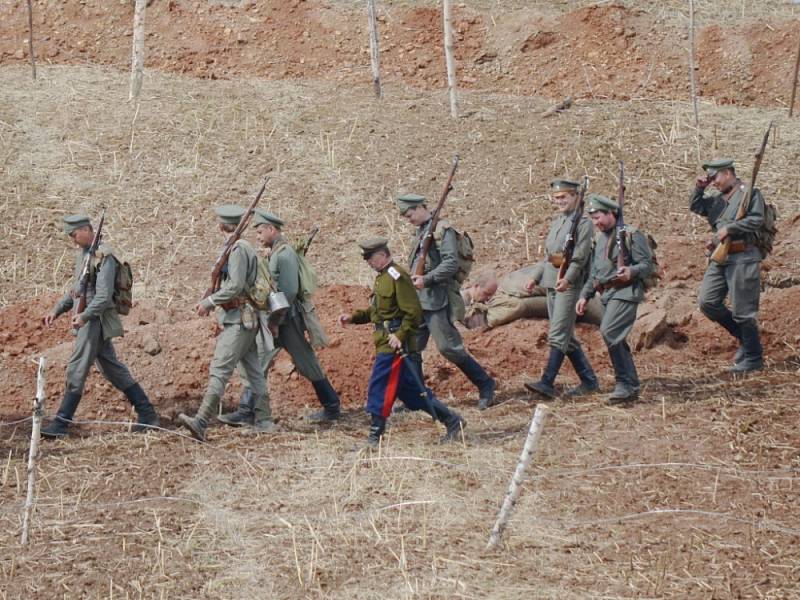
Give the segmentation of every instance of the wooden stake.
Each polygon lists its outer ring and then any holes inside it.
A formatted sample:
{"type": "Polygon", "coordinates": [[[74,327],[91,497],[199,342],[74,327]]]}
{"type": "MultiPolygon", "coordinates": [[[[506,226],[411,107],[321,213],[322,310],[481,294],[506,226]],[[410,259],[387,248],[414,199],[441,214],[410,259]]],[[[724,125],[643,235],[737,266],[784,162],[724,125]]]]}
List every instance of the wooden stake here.
{"type": "Polygon", "coordinates": [[[457,93],[457,87],[453,47],[453,37],[451,15],[450,4],[450,0],[443,0],[443,18],[444,44],[447,72],[448,86],[450,98],[451,112],[451,118],[458,118],[457,93]]]}
{"type": "Polygon", "coordinates": [[[690,83],[691,96],[693,105],[694,117],[694,122],[695,128],[699,128],[699,117],[697,99],[697,93],[695,73],[695,65],[694,16],[694,0],[689,0],[689,61],[690,83]]]}
{"type": "Polygon", "coordinates": [[[548,409],[544,404],[538,404],[535,411],[521,455],[510,483],[501,508],[487,544],[487,549],[493,549],[500,540],[521,489],[525,473],[535,453],[548,409]]]}
{"type": "Polygon", "coordinates": [[[44,411],[45,395],[45,379],[46,359],[43,355],[40,359],[37,374],[37,389],[33,407],[33,421],[29,453],[28,468],[27,495],[24,509],[21,545],[28,545],[30,520],[35,494],[36,464],[38,457],[38,450],[41,426],[44,411]]]}
{"type": "Polygon", "coordinates": [[[789,117],[793,117],[793,110],[795,102],[798,80],[798,71],[800,71],[800,45],[799,43],[794,73],[789,112],[789,117]]]}
{"type": "Polygon", "coordinates": [[[35,81],[36,78],[36,68],[34,51],[33,40],[33,31],[32,4],[32,0],[27,0],[28,12],[29,36],[29,49],[30,59],[32,70],[32,76],[35,81]]]}
{"type": "Polygon", "coordinates": [[[376,98],[381,99],[382,93],[380,75],[379,52],[379,41],[375,5],[375,0],[367,0],[367,8],[370,39],[370,55],[374,89],[376,98]]]}
{"type": "Polygon", "coordinates": [[[139,97],[142,83],[143,73],[144,51],[144,44],[145,38],[144,34],[146,5],[146,0],[135,0],[133,28],[133,37],[132,60],[131,81],[129,99],[131,100],[139,97]]]}

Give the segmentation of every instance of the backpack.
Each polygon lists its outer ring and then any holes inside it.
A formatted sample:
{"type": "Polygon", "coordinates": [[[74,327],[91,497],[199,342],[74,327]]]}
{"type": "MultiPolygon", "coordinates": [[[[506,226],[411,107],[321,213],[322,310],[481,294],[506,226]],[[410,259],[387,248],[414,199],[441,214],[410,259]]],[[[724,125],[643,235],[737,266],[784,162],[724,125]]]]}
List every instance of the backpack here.
{"type": "Polygon", "coordinates": [[[116,312],[120,315],[125,316],[130,313],[132,306],[132,298],[133,276],[131,265],[126,261],[121,261],[112,255],[117,264],[113,297],[116,312]]]}
{"type": "Polygon", "coordinates": [[[764,219],[763,224],[755,234],[756,238],[755,246],[759,249],[762,259],[772,252],[775,237],[777,232],[777,228],[776,224],[778,217],[777,209],[774,204],[765,202],[764,219]]]}
{"type": "Polygon", "coordinates": [[[468,279],[475,261],[474,254],[474,244],[468,233],[458,231],[447,221],[443,219],[438,222],[434,235],[434,239],[437,244],[437,248],[443,238],[445,230],[449,228],[455,232],[457,240],[458,262],[458,270],[453,278],[461,285],[468,279]]]}
{"type": "MultiPolygon", "coordinates": [[[[303,301],[311,298],[319,286],[318,277],[317,273],[314,267],[305,257],[301,247],[299,251],[295,246],[295,251],[298,261],[299,287],[298,292],[298,300],[303,301]]],[[[282,245],[275,251],[280,252],[285,245],[282,245]]],[[[290,244],[285,244],[286,247],[290,244]]]]}
{"type": "MultiPolygon", "coordinates": [[[[641,280],[645,292],[646,292],[658,286],[661,278],[661,271],[656,252],[658,244],[653,236],[648,233],[641,232],[646,239],[651,255],[651,261],[653,265],[653,269],[647,277],[641,280]]],[[[628,234],[625,238],[629,254],[631,253],[629,237],[638,229],[629,225],[625,225],[625,229],[628,234]]]]}

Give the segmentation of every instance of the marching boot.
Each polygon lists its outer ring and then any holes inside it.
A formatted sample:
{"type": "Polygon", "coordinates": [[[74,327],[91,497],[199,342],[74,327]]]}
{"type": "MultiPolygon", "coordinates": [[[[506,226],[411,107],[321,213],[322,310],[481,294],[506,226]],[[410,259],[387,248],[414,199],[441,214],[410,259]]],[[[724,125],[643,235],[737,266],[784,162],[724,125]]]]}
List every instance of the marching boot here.
{"type": "Polygon", "coordinates": [[[615,374],[615,387],[607,399],[606,404],[612,406],[631,403],[637,398],[639,393],[638,382],[634,368],[633,377],[629,376],[628,370],[632,362],[632,356],[628,361],[630,352],[623,343],[608,347],[609,354],[615,374]],[[630,382],[636,382],[635,386],[630,382]]]}
{"type": "Polygon", "coordinates": [[[452,410],[435,397],[431,397],[431,405],[434,413],[432,416],[446,426],[446,434],[440,439],[440,443],[448,443],[454,441],[458,441],[462,436],[463,429],[466,427],[466,422],[459,414],[452,410]]]}
{"type": "Polygon", "coordinates": [[[48,438],[56,438],[68,436],[68,427],[71,422],[78,405],[81,398],[81,394],[70,392],[65,393],[56,416],[50,424],[40,430],[41,435],[48,438]]]}
{"type": "Polygon", "coordinates": [[[553,384],[565,357],[563,352],[551,346],[547,364],[544,372],[540,380],[536,382],[528,382],[524,383],[524,387],[529,390],[537,393],[549,399],[554,399],[558,396],[553,384]]]}
{"type": "Polygon", "coordinates": [[[312,384],[319,400],[323,407],[323,409],[308,416],[307,420],[313,423],[321,423],[332,422],[338,420],[340,416],[340,400],[338,395],[327,378],[318,381],[312,382],[312,384]]]}
{"type": "Polygon", "coordinates": [[[566,394],[567,397],[578,397],[596,392],[599,388],[598,380],[585,354],[579,346],[576,350],[568,353],[567,355],[576,373],[580,379],[580,384],[570,390],[566,394]]]}
{"type": "Polygon", "coordinates": [[[253,412],[251,428],[251,432],[256,434],[263,433],[275,433],[279,431],[279,427],[273,420],[271,410],[270,402],[268,394],[258,398],[254,398],[250,393],[250,400],[253,404],[253,412]]]}
{"type": "Polygon", "coordinates": [[[734,365],[729,371],[734,374],[742,374],[763,369],[763,350],[760,339],[757,322],[753,321],[740,324],[742,335],[742,345],[744,349],[744,357],[742,361],[734,365]]]}
{"type": "Polygon", "coordinates": [[[733,319],[733,315],[728,308],[722,318],[716,322],[739,341],[739,347],[734,357],[734,366],[744,360],[746,353],[743,341],[743,334],[741,325],[733,319]]]}
{"type": "Polygon", "coordinates": [[[133,426],[132,431],[136,433],[141,433],[146,431],[152,427],[160,427],[160,419],[149,399],[139,384],[135,383],[123,392],[135,410],[138,416],[137,424],[133,426]]]}
{"type": "Polygon", "coordinates": [[[253,425],[255,417],[254,410],[254,406],[255,402],[250,387],[244,387],[241,393],[238,407],[236,411],[219,416],[218,420],[227,425],[235,427],[239,427],[245,425],[253,425]]]}
{"type": "Polygon", "coordinates": [[[218,407],[220,401],[219,397],[213,394],[206,394],[203,399],[195,417],[190,417],[182,412],[178,416],[178,420],[180,424],[189,429],[193,437],[202,442],[206,441],[206,432],[209,421],[218,407]]]}
{"type": "Polygon", "coordinates": [[[467,356],[466,360],[456,365],[473,384],[478,388],[479,394],[478,409],[484,410],[494,404],[495,391],[497,386],[495,381],[473,357],[467,356]]]}
{"type": "Polygon", "coordinates": [[[380,445],[381,437],[385,431],[386,419],[381,416],[372,414],[371,417],[371,423],[367,439],[367,447],[377,449],[380,445]]]}

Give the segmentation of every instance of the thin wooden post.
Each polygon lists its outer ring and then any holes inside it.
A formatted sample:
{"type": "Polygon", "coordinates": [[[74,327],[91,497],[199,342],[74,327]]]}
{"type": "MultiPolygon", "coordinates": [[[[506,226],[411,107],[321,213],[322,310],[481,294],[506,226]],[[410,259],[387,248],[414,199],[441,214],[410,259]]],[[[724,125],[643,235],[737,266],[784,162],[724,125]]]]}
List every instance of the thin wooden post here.
{"type": "Polygon", "coordinates": [[[493,549],[500,540],[521,489],[525,473],[535,453],[544,424],[548,409],[545,405],[539,404],[536,408],[521,455],[510,483],[487,545],[487,549],[493,549]]]}
{"type": "Polygon", "coordinates": [[[800,70],[800,44],[798,44],[798,49],[794,73],[789,113],[790,119],[793,115],[793,110],[795,102],[797,86],[798,82],[798,73],[800,70]]]}
{"type": "MultiPolygon", "coordinates": [[[[691,96],[693,105],[694,117],[694,124],[696,129],[699,129],[699,116],[697,98],[697,91],[695,71],[695,45],[694,34],[695,30],[694,21],[694,0],[689,0],[689,61],[690,83],[691,96]]],[[[699,131],[697,135],[699,136],[699,131]]]]}
{"type": "Polygon", "coordinates": [[[35,497],[36,477],[36,466],[40,436],[41,425],[44,412],[45,394],[45,380],[46,358],[41,356],[37,372],[37,389],[33,407],[33,420],[27,472],[28,476],[27,485],[27,494],[24,509],[21,545],[27,545],[29,538],[30,519],[35,497]]]}
{"type": "Polygon", "coordinates": [[[29,51],[30,59],[32,70],[32,76],[35,81],[36,78],[36,68],[34,51],[33,40],[33,35],[32,0],[27,0],[28,12],[29,36],[29,51]]]}
{"type": "Polygon", "coordinates": [[[133,28],[133,37],[132,60],[131,81],[129,97],[130,100],[138,98],[140,93],[142,83],[143,73],[145,30],[146,0],[135,0],[133,28]]]}
{"type": "Polygon", "coordinates": [[[379,58],[379,41],[375,5],[375,0],[367,0],[367,7],[370,41],[370,53],[373,82],[376,98],[380,99],[382,95],[379,58]]]}
{"type": "Polygon", "coordinates": [[[447,76],[451,110],[451,117],[458,118],[457,92],[457,86],[455,70],[454,51],[453,37],[450,5],[450,0],[443,0],[443,18],[444,44],[447,72],[447,76]]]}

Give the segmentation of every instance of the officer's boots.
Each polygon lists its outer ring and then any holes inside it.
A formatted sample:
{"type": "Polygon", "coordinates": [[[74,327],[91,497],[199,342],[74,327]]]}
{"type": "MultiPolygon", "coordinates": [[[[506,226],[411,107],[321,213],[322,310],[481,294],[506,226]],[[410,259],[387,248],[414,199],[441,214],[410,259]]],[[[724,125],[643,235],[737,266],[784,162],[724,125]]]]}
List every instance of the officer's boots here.
{"type": "Polygon", "coordinates": [[[70,392],[65,393],[55,418],[48,426],[44,427],[40,430],[41,435],[47,438],[56,438],[68,436],[68,429],[81,398],[81,394],[70,392]]]}
{"type": "Polygon", "coordinates": [[[218,417],[218,420],[227,425],[237,427],[248,425],[253,425],[255,416],[254,407],[254,400],[253,395],[249,387],[244,387],[241,393],[237,410],[233,412],[224,414],[218,417]]]}
{"type": "Polygon", "coordinates": [[[386,419],[379,415],[371,414],[371,422],[367,439],[367,446],[370,448],[376,449],[380,446],[381,438],[385,431],[386,423],[386,419]]]}
{"type": "Polygon", "coordinates": [[[596,392],[599,388],[598,380],[586,356],[580,347],[568,353],[567,356],[572,364],[574,369],[580,380],[580,384],[570,390],[566,394],[567,397],[578,397],[596,392]]]}
{"type": "Polygon", "coordinates": [[[615,387],[607,399],[606,404],[612,406],[620,404],[629,404],[638,398],[639,393],[638,376],[635,369],[630,351],[625,342],[607,347],[615,374],[615,387]]]}
{"type": "Polygon", "coordinates": [[[338,395],[327,378],[321,380],[312,382],[314,389],[319,400],[323,407],[322,409],[308,416],[307,420],[313,423],[329,423],[338,420],[340,416],[340,400],[338,395]]]}
{"type": "Polygon", "coordinates": [[[524,385],[526,389],[537,393],[548,399],[554,399],[558,396],[554,386],[554,382],[566,355],[560,350],[550,346],[548,362],[540,380],[535,382],[526,382],[524,385]]]}
{"type": "Polygon", "coordinates": [[[473,357],[468,356],[463,362],[457,364],[458,367],[473,384],[478,388],[479,394],[478,409],[485,410],[494,404],[495,394],[497,383],[473,357]]]}
{"type": "Polygon", "coordinates": [[[434,418],[444,424],[446,428],[445,435],[440,439],[440,443],[447,443],[457,441],[462,438],[463,431],[466,426],[466,422],[459,414],[452,410],[435,397],[431,397],[431,405],[434,412],[434,418]]]}
{"type": "Polygon", "coordinates": [[[133,426],[132,431],[138,433],[144,432],[151,428],[156,428],[160,427],[160,419],[155,409],[144,391],[137,382],[123,392],[137,413],[137,424],[133,426]]]}
{"type": "Polygon", "coordinates": [[[751,321],[740,324],[740,328],[742,336],[742,347],[744,351],[744,356],[742,360],[734,365],[729,371],[734,374],[742,374],[763,369],[763,349],[760,340],[757,321],[751,321]]]}

